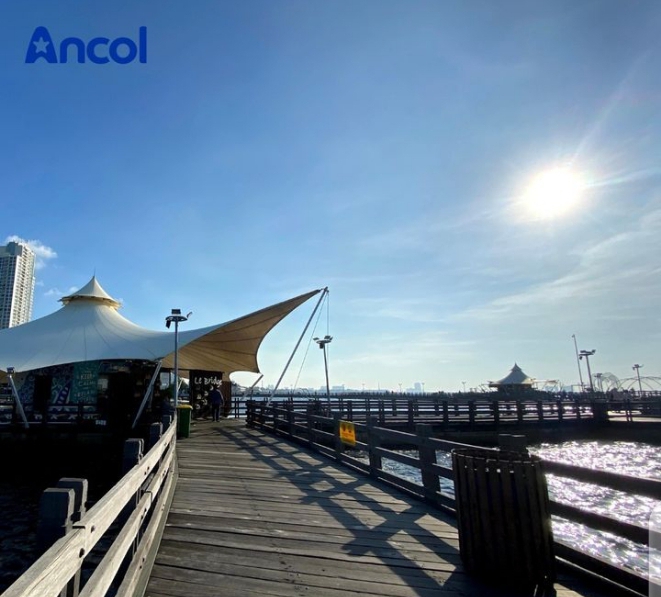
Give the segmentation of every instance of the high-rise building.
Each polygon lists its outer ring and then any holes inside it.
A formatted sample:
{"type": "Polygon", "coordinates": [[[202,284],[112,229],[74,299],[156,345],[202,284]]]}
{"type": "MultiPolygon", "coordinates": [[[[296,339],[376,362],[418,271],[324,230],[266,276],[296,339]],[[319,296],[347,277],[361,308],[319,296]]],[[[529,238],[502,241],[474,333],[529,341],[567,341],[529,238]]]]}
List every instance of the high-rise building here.
{"type": "Polygon", "coordinates": [[[26,244],[15,242],[10,242],[5,246],[0,246],[0,329],[11,327],[30,321],[32,314],[35,279],[34,273],[35,267],[35,254],[26,244]]]}

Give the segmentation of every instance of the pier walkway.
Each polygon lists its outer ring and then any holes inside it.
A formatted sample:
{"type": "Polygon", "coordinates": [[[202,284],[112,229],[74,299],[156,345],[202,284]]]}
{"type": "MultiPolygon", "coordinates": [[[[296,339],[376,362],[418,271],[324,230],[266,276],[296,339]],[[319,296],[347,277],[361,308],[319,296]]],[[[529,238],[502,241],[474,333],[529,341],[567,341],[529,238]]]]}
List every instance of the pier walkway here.
{"type": "MultiPolygon", "coordinates": [[[[219,423],[196,421],[190,438],[178,442],[178,482],[161,543],[145,594],[149,597],[226,597],[258,595],[326,597],[368,596],[391,597],[475,596],[502,597],[510,594],[491,589],[464,573],[460,560],[456,524],[454,518],[292,443],[246,427],[244,421],[226,420],[219,423]]],[[[555,586],[558,597],[596,597],[603,594],[587,588],[579,580],[561,575],[555,586]]]]}

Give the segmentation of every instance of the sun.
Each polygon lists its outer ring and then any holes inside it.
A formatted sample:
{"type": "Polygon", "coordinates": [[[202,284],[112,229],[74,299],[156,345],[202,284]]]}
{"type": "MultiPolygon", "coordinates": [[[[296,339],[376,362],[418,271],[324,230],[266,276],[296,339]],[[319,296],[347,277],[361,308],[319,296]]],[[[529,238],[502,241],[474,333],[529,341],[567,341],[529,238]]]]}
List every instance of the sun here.
{"type": "Polygon", "coordinates": [[[580,175],[568,168],[557,167],[543,172],[534,177],[523,195],[522,200],[523,207],[528,211],[530,215],[538,219],[551,219],[559,217],[569,212],[579,204],[585,187],[584,181],[580,175]]]}

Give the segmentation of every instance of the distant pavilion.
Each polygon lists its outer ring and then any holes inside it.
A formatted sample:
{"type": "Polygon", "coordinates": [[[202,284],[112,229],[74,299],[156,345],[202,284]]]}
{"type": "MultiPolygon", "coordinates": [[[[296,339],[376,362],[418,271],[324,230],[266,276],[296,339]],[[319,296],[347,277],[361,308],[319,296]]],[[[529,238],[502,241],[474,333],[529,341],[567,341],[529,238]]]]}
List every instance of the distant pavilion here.
{"type": "Polygon", "coordinates": [[[520,393],[532,390],[535,380],[529,376],[515,363],[508,375],[497,381],[492,381],[488,384],[490,388],[495,388],[499,391],[506,393],[520,393]]]}

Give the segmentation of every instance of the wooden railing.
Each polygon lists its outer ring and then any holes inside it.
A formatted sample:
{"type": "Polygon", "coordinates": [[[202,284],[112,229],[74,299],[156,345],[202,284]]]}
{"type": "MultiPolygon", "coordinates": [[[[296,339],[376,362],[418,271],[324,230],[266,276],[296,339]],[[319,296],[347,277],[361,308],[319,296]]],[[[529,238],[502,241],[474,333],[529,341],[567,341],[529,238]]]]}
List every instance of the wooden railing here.
{"type": "Polygon", "coordinates": [[[62,534],[32,566],[3,593],[3,597],[55,597],[61,595],[88,597],[103,597],[111,589],[114,597],[139,595],[147,582],[155,549],[158,545],[174,488],[175,466],[176,425],[171,423],[161,435],[161,423],[156,423],[150,428],[152,448],[143,456],[143,439],[131,439],[125,444],[124,459],[125,476],[88,511],[84,511],[84,494],[76,499],[75,490],[65,482],[59,488],[45,491],[40,508],[50,510],[45,519],[46,528],[38,530],[38,540],[43,540],[54,533],[62,534]],[[81,580],[81,571],[86,559],[102,539],[110,544],[87,580],[81,580]],[[43,505],[46,498],[53,498],[51,508],[43,505]],[[76,511],[82,515],[77,521],[76,511]]]}
{"type": "Polygon", "coordinates": [[[399,396],[387,398],[360,397],[305,400],[301,398],[285,398],[271,404],[305,413],[310,403],[315,404],[318,413],[340,413],[345,420],[365,423],[369,417],[376,416],[380,426],[413,431],[417,423],[428,423],[437,427],[456,428],[494,429],[524,425],[602,423],[608,421],[608,407],[606,402],[574,400],[514,400],[490,399],[454,401],[434,396],[421,396],[414,398],[399,396]]]}
{"type": "MultiPolygon", "coordinates": [[[[316,413],[311,405],[305,413],[295,409],[289,404],[278,406],[257,402],[248,402],[247,425],[278,434],[324,454],[343,464],[397,488],[436,507],[455,513],[454,474],[451,466],[437,462],[437,453],[475,446],[433,438],[431,425],[418,424],[413,433],[378,427],[378,417],[370,417],[365,424],[354,422],[356,437],[355,452],[349,450],[340,439],[339,431],[342,420],[337,413],[332,417],[316,413]],[[415,483],[383,469],[383,458],[418,469],[421,483],[415,483]],[[407,448],[418,452],[417,457],[395,451],[392,447],[407,448]],[[357,457],[362,453],[366,458],[357,457]]],[[[543,460],[543,472],[625,492],[661,500],[661,481],[634,477],[543,460]]],[[[555,539],[556,555],[565,561],[643,595],[647,595],[648,578],[634,571],[620,567],[604,558],[589,555],[563,542],[555,539]]],[[[595,530],[609,532],[643,545],[650,545],[648,528],[584,510],[551,498],[550,503],[552,514],[595,530]]],[[[509,450],[526,450],[524,436],[501,436],[502,447],[509,450]]]]}

